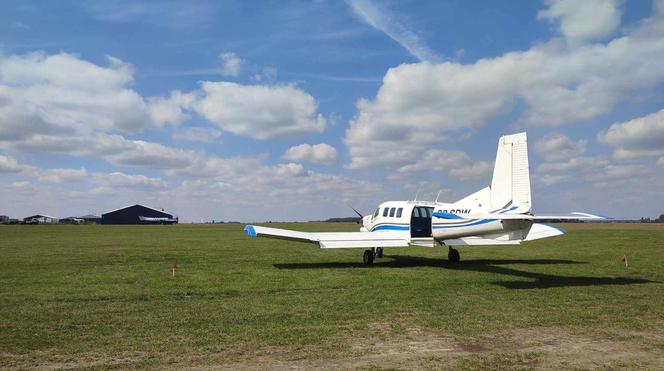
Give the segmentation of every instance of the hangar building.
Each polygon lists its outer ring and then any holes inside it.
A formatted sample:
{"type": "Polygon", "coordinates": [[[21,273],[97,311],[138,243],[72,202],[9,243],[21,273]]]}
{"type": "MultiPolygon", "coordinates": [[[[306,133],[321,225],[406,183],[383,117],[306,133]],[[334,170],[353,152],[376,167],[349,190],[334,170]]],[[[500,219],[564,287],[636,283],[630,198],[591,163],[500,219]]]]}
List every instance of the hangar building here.
{"type": "Polygon", "coordinates": [[[178,224],[178,218],[161,210],[137,204],[135,205],[126,207],[107,212],[101,215],[101,224],[178,224]]]}
{"type": "Polygon", "coordinates": [[[23,219],[24,224],[56,224],[60,221],[56,217],[38,214],[36,215],[30,216],[23,219]]]}

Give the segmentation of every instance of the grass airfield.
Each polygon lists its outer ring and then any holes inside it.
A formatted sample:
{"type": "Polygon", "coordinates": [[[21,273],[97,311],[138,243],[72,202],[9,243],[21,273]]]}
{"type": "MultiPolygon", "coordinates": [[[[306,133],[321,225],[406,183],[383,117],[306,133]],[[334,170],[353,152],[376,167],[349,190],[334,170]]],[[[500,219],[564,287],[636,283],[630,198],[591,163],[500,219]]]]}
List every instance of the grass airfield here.
{"type": "MultiPolygon", "coordinates": [[[[460,248],[462,263],[448,264],[446,248],[385,248],[385,258],[377,259],[371,268],[361,265],[362,249],[321,250],[309,244],[244,236],[241,225],[113,226],[0,226],[0,368],[221,368],[432,369],[664,369],[664,224],[571,224],[565,236],[526,243],[519,246],[460,248]],[[169,267],[176,261],[179,272],[173,278],[169,267]],[[628,255],[628,269],[619,259],[628,255]]],[[[300,230],[337,231],[357,230],[356,224],[298,223],[272,225],[300,230]]]]}

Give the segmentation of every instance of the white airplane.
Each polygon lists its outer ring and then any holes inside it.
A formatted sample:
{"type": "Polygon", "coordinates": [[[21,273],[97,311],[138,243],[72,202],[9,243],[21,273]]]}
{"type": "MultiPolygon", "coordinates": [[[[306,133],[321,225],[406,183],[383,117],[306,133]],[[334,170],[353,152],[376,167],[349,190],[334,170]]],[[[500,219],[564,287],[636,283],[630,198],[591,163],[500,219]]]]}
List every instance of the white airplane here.
{"type": "Polygon", "coordinates": [[[558,216],[552,215],[536,216],[531,213],[532,208],[527,143],[527,134],[523,132],[499,138],[497,153],[491,185],[480,190],[454,203],[447,203],[435,201],[388,201],[379,205],[374,214],[362,216],[362,226],[359,232],[304,232],[260,226],[247,225],[244,230],[247,235],[312,242],[320,248],[364,248],[363,263],[371,265],[375,257],[383,258],[383,247],[432,246],[438,244],[448,246],[448,259],[452,262],[460,262],[460,253],[452,246],[508,245],[564,234],[564,229],[536,222],[544,220],[603,220],[607,217],[577,212],[570,215],[558,216]]]}

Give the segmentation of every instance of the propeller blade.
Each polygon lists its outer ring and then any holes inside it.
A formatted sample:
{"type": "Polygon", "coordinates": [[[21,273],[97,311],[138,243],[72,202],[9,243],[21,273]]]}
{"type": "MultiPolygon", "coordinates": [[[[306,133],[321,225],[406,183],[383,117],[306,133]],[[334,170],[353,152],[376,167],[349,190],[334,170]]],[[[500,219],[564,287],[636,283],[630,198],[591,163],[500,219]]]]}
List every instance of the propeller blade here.
{"type": "Polygon", "coordinates": [[[363,215],[354,208],[352,206],[348,205],[359,217],[361,221],[362,217],[363,219],[363,215]]]}

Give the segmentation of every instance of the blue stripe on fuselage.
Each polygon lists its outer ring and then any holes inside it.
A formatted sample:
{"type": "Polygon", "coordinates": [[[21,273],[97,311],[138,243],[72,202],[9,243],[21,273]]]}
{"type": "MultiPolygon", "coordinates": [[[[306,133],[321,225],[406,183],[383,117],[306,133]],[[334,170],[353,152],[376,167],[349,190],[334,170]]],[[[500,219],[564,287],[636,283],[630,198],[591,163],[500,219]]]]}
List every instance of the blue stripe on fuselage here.
{"type": "Polygon", "coordinates": [[[379,225],[372,229],[372,231],[383,230],[398,230],[405,231],[409,230],[409,227],[407,226],[387,225],[379,225]]]}
{"type": "Polygon", "coordinates": [[[432,225],[432,228],[435,229],[452,228],[465,227],[477,225],[484,224],[498,220],[499,219],[483,219],[469,224],[459,225],[432,225]]]}

